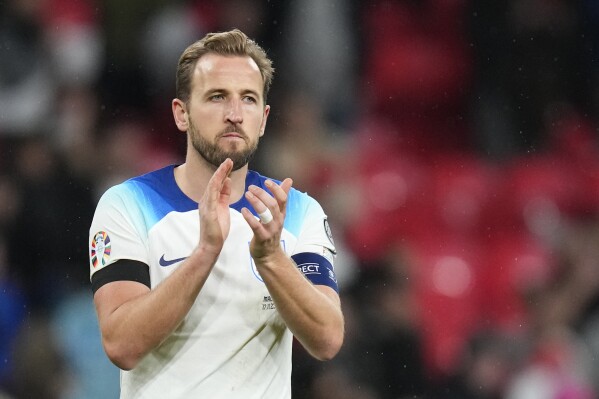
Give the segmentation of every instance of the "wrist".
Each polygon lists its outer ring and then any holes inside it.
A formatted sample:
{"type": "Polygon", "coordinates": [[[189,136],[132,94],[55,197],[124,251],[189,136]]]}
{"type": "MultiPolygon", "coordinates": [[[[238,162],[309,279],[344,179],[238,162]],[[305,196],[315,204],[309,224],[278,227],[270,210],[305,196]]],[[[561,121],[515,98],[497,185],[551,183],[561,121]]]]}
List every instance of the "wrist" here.
{"type": "Polygon", "coordinates": [[[207,264],[211,267],[215,264],[221,251],[206,245],[199,244],[192,252],[188,259],[195,264],[207,264]]]}
{"type": "Polygon", "coordinates": [[[284,263],[284,260],[288,259],[288,257],[281,247],[277,247],[274,251],[264,255],[257,257],[252,256],[256,265],[257,269],[266,268],[270,268],[275,267],[284,263]]]}

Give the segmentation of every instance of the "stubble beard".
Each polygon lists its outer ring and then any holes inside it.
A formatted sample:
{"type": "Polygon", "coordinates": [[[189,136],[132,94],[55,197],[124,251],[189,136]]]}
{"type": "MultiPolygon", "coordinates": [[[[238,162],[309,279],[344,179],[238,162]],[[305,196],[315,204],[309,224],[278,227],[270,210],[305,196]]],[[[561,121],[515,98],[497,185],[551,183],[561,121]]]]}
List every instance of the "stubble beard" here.
{"type": "Polygon", "coordinates": [[[188,135],[191,137],[191,142],[194,148],[202,158],[215,167],[219,167],[222,162],[229,158],[233,161],[233,171],[237,170],[248,164],[253,157],[258,147],[258,140],[251,142],[246,134],[240,129],[233,126],[219,133],[216,137],[214,142],[210,142],[201,135],[190,118],[189,123],[188,135]],[[221,135],[232,132],[236,132],[240,134],[248,145],[239,151],[235,149],[228,151],[218,146],[217,142],[221,135]]]}

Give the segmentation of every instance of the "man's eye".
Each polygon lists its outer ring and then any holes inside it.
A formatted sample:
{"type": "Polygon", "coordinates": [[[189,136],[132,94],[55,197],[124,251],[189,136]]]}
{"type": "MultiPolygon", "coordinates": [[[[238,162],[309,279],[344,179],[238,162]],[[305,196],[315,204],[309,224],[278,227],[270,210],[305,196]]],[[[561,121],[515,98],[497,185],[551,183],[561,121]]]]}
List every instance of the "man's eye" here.
{"type": "Polygon", "coordinates": [[[254,103],[256,102],[256,99],[255,98],[250,96],[246,96],[245,98],[244,96],[244,100],[247,102],[254,103]]]}
{"type": "Polygon", "coordinates": [[[209,97],[211,98],[209,99],[217,101],[220,100],[224,99],[224,96],[221,94],[216,94],[209,97]]]}

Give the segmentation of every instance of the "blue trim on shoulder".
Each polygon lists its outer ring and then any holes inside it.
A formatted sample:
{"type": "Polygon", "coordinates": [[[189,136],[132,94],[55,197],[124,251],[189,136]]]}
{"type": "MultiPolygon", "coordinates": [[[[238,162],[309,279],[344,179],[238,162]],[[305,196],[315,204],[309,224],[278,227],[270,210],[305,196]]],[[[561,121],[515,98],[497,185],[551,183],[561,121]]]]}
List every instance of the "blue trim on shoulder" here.
{"type": "Polygon", "coordinates": [[[168,214],[173,211],[180,212],[185,212],[197,209],[197,204],[183,193],[177,185],[174,176],[174,169],[175,165],[170,165],[165,167],[141,176],[130,179],[122,184],[127,188],[142,211],[148,230],[149,229],[168,214]]]}

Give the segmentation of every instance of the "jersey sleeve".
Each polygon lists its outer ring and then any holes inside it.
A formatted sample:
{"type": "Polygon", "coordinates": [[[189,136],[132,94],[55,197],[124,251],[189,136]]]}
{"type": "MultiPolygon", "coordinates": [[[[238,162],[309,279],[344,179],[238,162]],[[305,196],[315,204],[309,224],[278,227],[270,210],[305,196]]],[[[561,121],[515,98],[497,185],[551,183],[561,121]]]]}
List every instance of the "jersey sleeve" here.
{"type": "Polygon", "coordinates": [[[148,264],[147,237],[146,230],[143,226],[143,216],[131,192],[132,188],[122,184],[111,188],[102,196],[98,203],[91,225],[89,233],[89,256],[90,280],[94,274],[119,260],[132,260],[148,264]]]}
{"type": "Polygon", "coordinates": [[[325,212],[317,201],[305,194],[299,202],[303,204],[302,220],[297,243],[292,254],[292,258],[303,275],[315,285],[326,285],[338,291],[338,287],[336,278],[334,265],[336,250],[330,227],[325,212]]]}
{"type": "Polygon", "coordinates": [[[303,219],[299,233],[298,242],[294,251],[295,253],[304,252],[314,252],[321,253],[324,247],[332,254],[336,253],[335,246],[330,227],[325,212],[317,201],[306,195],[305,204],[305,209],[303,213],[303,219]]]}

